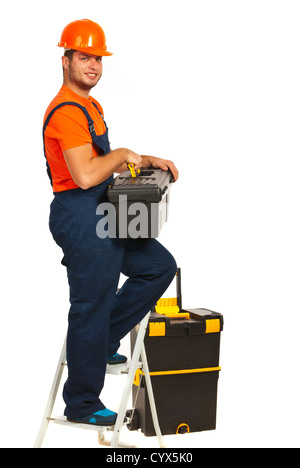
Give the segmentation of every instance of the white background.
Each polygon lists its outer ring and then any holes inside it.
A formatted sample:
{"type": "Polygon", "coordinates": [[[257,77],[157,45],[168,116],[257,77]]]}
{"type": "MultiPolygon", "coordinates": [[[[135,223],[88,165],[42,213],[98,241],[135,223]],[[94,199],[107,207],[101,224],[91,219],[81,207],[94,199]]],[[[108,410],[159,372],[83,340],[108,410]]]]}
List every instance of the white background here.
{"type": "MultiPolygon", "coordinates": [[[[60,262],[62,255],[48,231],[48,215],[52,194],[45,170],[41,133],[44,111],[62,84],[61,51],[57,46],[63,26],[76,19],[88,18],[100,23],[105,30],[108,48],[115,55],[104,59],[104,76],[92,95],[103,105],[113,148],[127,147],[137,152],[174,159],[180,171],[180,180],[172,187],[170,218],[159,239],[175,256],[182,271],[184,307],[207,307],[224,314],[225,324],[222,338],[217,431],[166,438],[168,447],[299,447],[299,348],[300,310],[299,285],[300,247],[299,209],[300,39],[300,3],[292,0],[185,0],[103,0],[50,2],[16,1],[1,4],[1,251],[1,328],[0,445],[7,448],[32,447],[38,431],[67,326],[68,296],[66,273],[60,262]]],[[[97,447],[96,433],[50,426],[44,447],[97,447]]],[[[117,409],[121,390],[118,381],[108,379],[102,399],[110,409],[117,409]]],[[[157,447],[157,440],[130,433],[130,438],[140,446],[157,447]]],[[[122,344],[122,351],[129,352],[126,338],[122,344]]],[[[60,393],[57,412],[63,411],[60,393]]]]}

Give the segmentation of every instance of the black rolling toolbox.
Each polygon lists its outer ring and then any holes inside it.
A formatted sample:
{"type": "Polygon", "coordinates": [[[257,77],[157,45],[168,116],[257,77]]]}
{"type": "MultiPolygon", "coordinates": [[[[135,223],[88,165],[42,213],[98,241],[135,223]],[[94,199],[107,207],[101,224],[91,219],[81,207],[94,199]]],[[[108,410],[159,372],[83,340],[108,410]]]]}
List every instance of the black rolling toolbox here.
{"type": "Polygon", "coordinates": [[[117,237],[122,238],[157,238],[163,225],[168,220],[168,210],[170,195],[170,189],[173,179],[171,172],[158,169],[148,168],[150,169],[142,169],[136,177],[132,177],[129,170],[122,173],[116,177],[108,188],[107,193],[108,201],[112,203],[116,208],[117,230],[117,237]]]}
{"type": "MultiPolygon", "coordinates": [[[[163,435],[211,430],[216,429],[217,397],[218,382],[219,374],[220,334],[223,329],[223,315],[206,309],[181,309],[181,294],[176,298],[162,298],[151,313],[148,327],[145,338],[145,346],[160,428],[163,435]]],[[[155,434],[145,382],[145,378],[140,368],[136,373],[133,389],[133,404],[135,408],[127,413],[132,419],[129,430],[141,429],[146,436],[154,436],[155,434]]],[[[133,351],[137,333],[134,329],[131,333],[131,347],[133,351]]],[[[180,288],[180,268],[177,273],[177,283],[180,288]]]]}

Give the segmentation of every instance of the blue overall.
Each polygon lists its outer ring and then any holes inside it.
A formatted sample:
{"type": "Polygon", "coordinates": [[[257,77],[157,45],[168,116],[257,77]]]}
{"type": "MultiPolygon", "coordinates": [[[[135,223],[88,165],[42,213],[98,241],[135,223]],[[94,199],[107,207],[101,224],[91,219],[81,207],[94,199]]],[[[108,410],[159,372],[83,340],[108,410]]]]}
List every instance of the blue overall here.
{"type": "MultiPolygon", "coordinates": [[[[62,263],[67,269],[68,280],[70,289],[70,308],[68,320],[67,349],[68,377],[64,386],[63,395],[66,406],[65,415],[72,419],[81,418],[105,408],[99,397],[103,387],[108,356],[116,353],[120,345],[120,341],[145,316],[165,291],[176,274],[176,262],[170,253],[155,239],[123,239],[99,238],[96,233],[96,226],[100,218],[96,213],[98,204],[107,201],[106,194],[107,187],[112,180],[112,176],[104,182],[87,190],[83,190],[79,188],[56,193],[51,205],[49,226],[54,239],[64,252],[62,263]],[[127,278],[120,291],[116,295],[121,271],[127,278]]],[[[96,135],[93,123],[85,108],[76,103],[65,102],[61,105],[75,105],[81,108],[87,118],[93,143],[99,148],[100,154],[107,154],[110,150],[107,127],[104,135],[96,135]]],[[[55,107],[45,122],[43,133],[56,109],[55,107]]]]}

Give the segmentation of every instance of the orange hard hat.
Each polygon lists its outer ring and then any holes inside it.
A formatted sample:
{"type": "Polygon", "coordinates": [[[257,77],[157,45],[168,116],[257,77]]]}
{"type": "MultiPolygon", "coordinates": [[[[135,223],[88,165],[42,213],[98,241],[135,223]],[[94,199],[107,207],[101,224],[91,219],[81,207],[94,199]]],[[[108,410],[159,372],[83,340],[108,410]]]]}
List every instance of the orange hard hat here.
{"type": "Polygon", "coordinates": [[[68,49],[72,49],[88,53],[99,56],[112,56],[112,53],[107,51],[105,34],[99,24],[87,19],[77,20],[70,23],[65,27],[62,33],[60,42],[58,44],[59,47],[63,47],[68,49]]]}

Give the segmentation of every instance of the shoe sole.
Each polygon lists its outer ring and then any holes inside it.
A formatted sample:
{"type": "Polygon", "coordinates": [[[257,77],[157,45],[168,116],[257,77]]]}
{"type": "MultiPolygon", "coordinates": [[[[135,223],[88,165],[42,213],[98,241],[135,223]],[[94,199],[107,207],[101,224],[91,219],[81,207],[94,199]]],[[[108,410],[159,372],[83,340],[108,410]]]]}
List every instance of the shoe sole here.
{"type": "Polygon", "coordinates": [[[116,362],[107,361],[107,364],[112,365],[116,365],[125,364],[127,363],[127,359],[126,361],[122,361],[116,362]]]}

